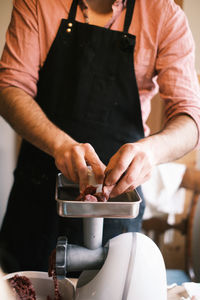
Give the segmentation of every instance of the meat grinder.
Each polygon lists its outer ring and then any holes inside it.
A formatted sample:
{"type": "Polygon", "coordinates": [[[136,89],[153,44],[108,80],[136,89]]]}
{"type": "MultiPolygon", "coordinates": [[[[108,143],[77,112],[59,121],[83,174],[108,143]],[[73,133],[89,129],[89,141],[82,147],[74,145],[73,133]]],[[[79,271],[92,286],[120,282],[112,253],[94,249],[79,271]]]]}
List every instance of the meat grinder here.
{"type": "MultiPolygon", "coordinates": [[[[103,224],[105,218],[136,218],[138,214],[141,200],[139,195],[136,190],[130,193],[123,195],[116,198],[110,199],[106,202],[92,202],[74,201],[79,192],[79,186],[69,182],[62,174],[58,174],[56,189],[56,195],[58,214],[63,217],[74,217],[83,218],[84,242],[84,246],[68,244],[67,237],[59,237],[57,242],[56,253],[56,272],[58,280],[67,277],[68,272],[78,271],[82,272],[78,280],[74,300],[146,300],[150,299],[159,300],[167,300],[167,294],[166,272],[163,258],[158,248],[152,240],[140,233],[132,233],[132,232],[121,234],[109,240],[103,248],[102,244],[103,224]]],[[[96,185],[93,175],[91,176],[89,184],[96,185]]],[[[101,189],[101,185],[96,187],[101,189]]]]}

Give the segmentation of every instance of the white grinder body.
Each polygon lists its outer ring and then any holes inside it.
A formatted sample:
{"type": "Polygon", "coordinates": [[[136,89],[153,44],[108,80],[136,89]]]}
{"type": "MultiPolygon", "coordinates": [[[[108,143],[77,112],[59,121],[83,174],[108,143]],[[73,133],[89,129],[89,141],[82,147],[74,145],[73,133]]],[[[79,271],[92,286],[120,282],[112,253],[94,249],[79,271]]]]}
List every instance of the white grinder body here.
{"type": "Polygon", "coordinates": [[[125,233],[114,238],[109,241],[109,248],[107,257],[101,269],[91,278],[91,271],[84,271],[80,277],[77,286],[75,300],[145,300],[149,299],[160,300],[167,300],[167,292],[166,273],[164,261],[159,249],[153,241],[144,235],[139,233],[125,233]]]}

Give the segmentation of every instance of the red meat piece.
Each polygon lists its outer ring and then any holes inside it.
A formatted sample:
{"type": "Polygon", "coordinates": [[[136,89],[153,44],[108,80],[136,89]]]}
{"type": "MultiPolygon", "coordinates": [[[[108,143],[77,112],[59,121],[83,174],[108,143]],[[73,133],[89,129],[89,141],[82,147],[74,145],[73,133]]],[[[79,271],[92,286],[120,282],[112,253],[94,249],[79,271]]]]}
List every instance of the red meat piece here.
{"type": "Polygon", "coordinates": [[[106,202],[108,200],[109,196],[109,195],[104,192],[100,192],[96,193],[97,187],[95,187],[90,185],[88,186],[87,186],[85,190],[81,193],[80,194],[75,200],[76,201],[96,202],[106,202]]]}
{"type": "Polygon", "coordinates": [[[89,195],[93,195],[97,192],[96,191],[97,188],[91,185],[88,185],[84,191],[83,194],[86,195],[91,194],[89,195]]]}
{"type": "Polygon", "coordinates": [[[88,202],[98,202],[98,199],[94,196],[96,195],[92,195],[89,194],[85,195],[85,196],[83,201],[88,202]]]}

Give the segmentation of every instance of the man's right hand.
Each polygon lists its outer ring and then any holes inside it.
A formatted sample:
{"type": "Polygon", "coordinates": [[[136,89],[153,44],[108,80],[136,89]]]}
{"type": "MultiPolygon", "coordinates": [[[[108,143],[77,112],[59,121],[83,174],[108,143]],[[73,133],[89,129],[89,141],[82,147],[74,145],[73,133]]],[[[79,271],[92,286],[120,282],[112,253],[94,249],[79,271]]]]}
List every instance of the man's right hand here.
{"type": "Polygon", "coordinates": [[[102,184],[104,179],[104,175],[105,165],[101,161],[95,151],[93,147],[88,143],[81,143],[74,142],[70,143],[63,143],[56,151],[54,155],[56,167],[64,174],[62,175],[66,176],[71,181],[79,183],[80,189],[82,193],[88,184],[88,164],[92,167],[93,172],[94,172],[97,183],[102,184]]]}
{"type": "Polygon", "coordinates": [[[81,192],[85,188],[88,183],[88,170],[87,166],[90,165],[92,168],[98,183],[103,183],[105,166],[101,161],[91,145],[87,143],[83,144],[77,142],[66,133],[64,132],[51,122],[34,99],[21,89],[13,87],[9,87],[0,91],[0,114],[16,131],[20,135],[29,142],[41,150],[45,152],[54,158],[57,167],[66,177],[74,182],[79,183],[81,192]]]}

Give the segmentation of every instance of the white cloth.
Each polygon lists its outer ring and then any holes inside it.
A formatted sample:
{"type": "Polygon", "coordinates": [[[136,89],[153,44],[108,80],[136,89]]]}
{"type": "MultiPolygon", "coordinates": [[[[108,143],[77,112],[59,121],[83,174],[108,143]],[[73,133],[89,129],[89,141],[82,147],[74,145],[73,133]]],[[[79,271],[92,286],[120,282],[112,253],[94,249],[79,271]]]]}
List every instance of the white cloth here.
{"type": "Polygon", "coordinates": [[[180,188],[180,186],[186,167],[185,165],[176,163],[168,163],[166,164],[162,164],[154,168],[150,179],[142,185],[142,189],[146,203],[146,207],[144,215],[144,220],[158,215],[168,214],[168,223],[173,225],[174,221],[175,214],[181,214],[184,208],[185,192],[185,188],[180,188]]]}
{"type": "Polygon", "coordinates": [[[182,284],[186,290],[189,296],[189,298],[187,298],[187,300],[193,298],[191,297],[195,296],[195,300],[200,300],[200,283],[188,282],[186,282],[182,284]]]}

